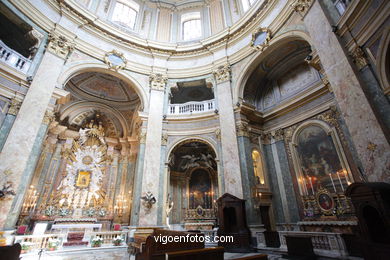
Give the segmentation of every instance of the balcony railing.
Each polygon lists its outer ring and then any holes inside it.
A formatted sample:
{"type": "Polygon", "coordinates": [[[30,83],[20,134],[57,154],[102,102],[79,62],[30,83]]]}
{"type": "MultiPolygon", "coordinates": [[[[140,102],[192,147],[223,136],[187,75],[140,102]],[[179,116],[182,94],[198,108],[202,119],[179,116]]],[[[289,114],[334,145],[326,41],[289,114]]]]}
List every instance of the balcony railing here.
{"type": "Polygon", "coordinates": [[[31,65],[32,61],[10,48],[3,42],[0,39],[0,61],[7,64],[9,66],[25,74],[26,74],[31,65]]]}
{"type": "Polygon", "coordinates": [[[215,110],[215,104],[214,100],[206,100],[208,101],[203,101],[197,102],[193,101],[181,104],[169,104],[168,111],[170,116],[171,115],[178,115],[193,114],[206,112],[215,110]]]}

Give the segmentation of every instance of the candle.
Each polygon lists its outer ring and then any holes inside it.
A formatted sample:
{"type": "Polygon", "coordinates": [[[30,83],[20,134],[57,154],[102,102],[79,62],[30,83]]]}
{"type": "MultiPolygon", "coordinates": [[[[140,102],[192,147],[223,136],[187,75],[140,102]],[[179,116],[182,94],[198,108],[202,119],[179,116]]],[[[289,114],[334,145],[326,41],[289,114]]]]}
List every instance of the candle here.
{"type": "Polygon", "coordinates": [[[300,179],[302,180],[302,183],[304,195],[308,195],[308,193],[306,183],[305,178],[300,179]]]}
{"type": "Polygon", "coordinates": [[[312,195],[314,195],[314,190],[312,182],[312,177],[308,177],[309,179],[312,191],[312,195]]]}
{"type": "Polygon", "coordinates": [[[340,178],[340,175],[338,171],[336,172],[337,174],[337,176],[341,186],[342,191],[344,192],[344,190],[342,182],[340,178]]]}
{"type": "Polygon", "coordinates": [[[334,183],[331,173],[329,173],[329,176],[331,180],[334,191],[336,194],[336,189],[334,183]]]}

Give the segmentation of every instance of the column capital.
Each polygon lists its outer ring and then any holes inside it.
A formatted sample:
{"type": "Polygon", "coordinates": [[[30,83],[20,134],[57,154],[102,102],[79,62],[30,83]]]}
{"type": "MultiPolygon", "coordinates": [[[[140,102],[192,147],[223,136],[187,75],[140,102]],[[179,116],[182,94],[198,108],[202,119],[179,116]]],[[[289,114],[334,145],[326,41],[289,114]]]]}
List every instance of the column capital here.
{"type": "Polygon", "coordinates": [[[16,116],[21,106],[22,102],[14,98],[13,98],[10,103],[10,106],[8,110],[7,114],[15,115],[16,116]]]}
{"type": "Polygon", "coordinates": [[[149,77],[150,88],[154,90],[164,91],[165,89],[168,78],[165,76],[159,73],[155,73],[157,74],[151,74],[149,77]]]}
{"type": "Polygon", "coordinates": [[[229,64],[219,66],[215,71],[214,69],[213,73],[216,79],[217,83],[222,83],[226,81],[230,81],[231,77],[231,68],[229,64]]]}
{"type": "Polygon", "coordinates": [[[359,70],[360,70],[368,65],[368,61],[367,60],[366,55],[363,50],[360,46],[356,46],[350,53],[350,57],[351,55],[353,59],[353,61],[356,65],[359,70]]]}
{"type": "Polygon", "coordinates": [[[68,56],[74,49],[75,44],[69,40],[67,38],[52,31],[49,34],[47,50],[50,52],[63,59],[66,59],[68,56]]]}
{"type": "Polygon", "coordinates": [[[47,110],[45,113],[42,123],[48,125],[52,122],[54,121],[55,117],[55,115],[53,111],[51,111],[47,110]]]}
{"type": "Polygon", "coordinates": [[[295,11],[299,13],[303,16],[307,13],[311,6],[313,2],[313,0],[294,0],[291,5],[291,6],[294,10],[295,11]]]}
{"type": "Polygon", "coordinates": [[[237,136],[248,137],[249,137],[249,134],[247,124],[242,122],[240,122],[236,125],[237,135],[237,136]]]}

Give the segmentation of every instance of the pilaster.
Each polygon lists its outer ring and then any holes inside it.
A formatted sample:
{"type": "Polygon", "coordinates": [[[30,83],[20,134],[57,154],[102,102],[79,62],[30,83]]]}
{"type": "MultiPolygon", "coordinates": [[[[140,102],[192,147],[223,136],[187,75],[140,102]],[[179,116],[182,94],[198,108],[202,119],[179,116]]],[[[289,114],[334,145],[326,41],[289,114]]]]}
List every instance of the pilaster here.
{"type": "Polygon", "coordinates": [[[235,119],[232,100],[231,79],[231,71],[230,66],[227,64],[217,68],[213,73],[216,79],[217,85],[217,97],[219,112],[221,139],[222,156],[224,177],[225,192],[229,193],[239,198],[243,198],[243,190],[241,178],[241,174],[239,154],[236,129],[234,126],[235,124],[235,119]]]}
{"type": "MultiPolygon", "coordinates": [[[[23,174],[27,173],[26,168],[29,167],[30,155],[33,151],[37,143],[31,140],[38,140],[37,137],[47,129],[42,130],[42,121],[51,99],[64,62],[63,58],[71,50],[65,46],[56,43],[56,52],[50,47],[43,57],[39,67],[20,108],[19,112],[11,129],[0,156],[1,165],[0,166],[0,172],[1,186],[7,182],[11,185],[13,190],[24,194],[25,190],[20,190],[19,186],[30,177],[23,174]]],[[[4,227],[7,216],[16,209],[11,207],[15,198],[12,195],[2,201],[2,206],[0,214],[0,228],[4,227]]],[[[7,221],[7,226],[12,227],[15,223],[12,221],[7,221]]],[[[16,203],[17,211],[20,211],[21,203],[16,203]]],[[[49,44],[56,39],[51,39],[49,44]]]]}

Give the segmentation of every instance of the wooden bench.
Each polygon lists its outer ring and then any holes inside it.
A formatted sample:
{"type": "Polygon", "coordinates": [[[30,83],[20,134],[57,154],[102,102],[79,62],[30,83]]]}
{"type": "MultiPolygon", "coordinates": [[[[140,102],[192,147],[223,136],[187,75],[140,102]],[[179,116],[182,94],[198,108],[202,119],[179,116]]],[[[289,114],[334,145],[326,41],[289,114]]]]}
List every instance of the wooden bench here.
{"type": "Polygon", "coordinates": [[[196,249],[188,250],[173,252],[169,252],[165,254],[165,259],[168,260],[223,260],[224,258],[224,248],[222,247],[216,247],[214,248],[210,248],[196,249]]]}
{"type": "Polygon", "coordinates": [[[160,229],[156,229],[142,242],[135,237],[135,243],[132,243],[132,247],[136,248],[135,256],[136,260],[164,260],[166,253],[196,249],[204,249],[204,243],[197,240],[199,242],[189,242],[192,241],[196,241],[194,236],[204,236],[204,234],[176,231],[166,230],[160,229]],[[183,241],[175,242],[169,242],[165,243],[161,240],[157,240],[161,237],[178,237],[183,241]]]}
{"type": "Polygon", "coordinates": [[[257,254],[259,255],[254,255],[241,257],[232,259],[233,260],[267,260],[268,258],[269,257],[265,254],[257,254]]]}

